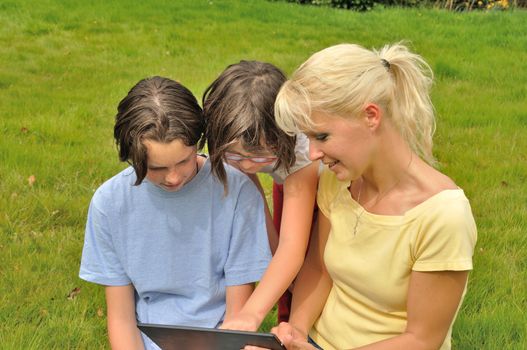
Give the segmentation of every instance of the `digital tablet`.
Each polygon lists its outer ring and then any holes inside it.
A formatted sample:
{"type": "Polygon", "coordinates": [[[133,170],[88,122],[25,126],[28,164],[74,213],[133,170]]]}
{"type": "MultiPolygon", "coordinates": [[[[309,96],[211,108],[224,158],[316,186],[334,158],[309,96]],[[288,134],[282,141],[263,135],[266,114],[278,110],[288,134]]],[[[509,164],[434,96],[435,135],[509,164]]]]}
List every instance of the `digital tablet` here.
{"type": "Polygon", "coordinates": [[[284,350],[286,349],[280,341],[274,334],[243,331],[224,330],[220,329],[195,327],[166,325],[146,324],[139,323],[138,328],[163,350],[235,350],[242,349],[247,345],[252,345],[274,350],[284,350]]]}

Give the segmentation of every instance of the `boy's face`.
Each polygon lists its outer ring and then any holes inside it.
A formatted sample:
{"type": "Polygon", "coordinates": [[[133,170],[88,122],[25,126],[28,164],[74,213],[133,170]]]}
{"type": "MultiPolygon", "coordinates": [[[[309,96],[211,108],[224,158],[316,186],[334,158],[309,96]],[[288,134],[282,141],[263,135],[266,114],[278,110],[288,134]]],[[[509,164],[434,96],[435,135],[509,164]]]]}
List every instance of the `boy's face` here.
{"type": "Polygon", "coordinates": [[[265,166],[274,163],[278,158],[272,153],[264,149],[260,152],[250,152],[246,151],[240,142],[236,142],[229,147],[224,156],[226,161],[231,165],[237,168],[247,174],[254,174],[260,171],[265,166]]]}
{"type": "Polygon", "coordinates": [[[196,175],[198,170],[197,157],[197,150],[196,146],[186,146],[181,140],[177,139],[168,143],[163,143],[150,140],[142,141],[147,151],[147,171],[146,178],[155,185],[169,192],[175,192],[179,190],[186,184],[196,175]]]}

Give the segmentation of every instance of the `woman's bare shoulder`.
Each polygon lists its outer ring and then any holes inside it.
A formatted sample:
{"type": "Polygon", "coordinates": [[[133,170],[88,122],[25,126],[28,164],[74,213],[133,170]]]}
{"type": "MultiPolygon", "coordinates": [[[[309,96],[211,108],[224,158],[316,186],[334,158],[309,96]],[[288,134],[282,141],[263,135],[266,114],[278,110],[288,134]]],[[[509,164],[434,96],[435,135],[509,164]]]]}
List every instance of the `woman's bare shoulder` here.
{"type": "Polygon", "coordinates": [[[414,185],[413,189],[407,197],[411,203],[408,204],[408,207],[414,207],[443,191],[460,189],[452,179],[438,170],[428,165],[426,165],[416,172],[413,177],[414,185]]]}

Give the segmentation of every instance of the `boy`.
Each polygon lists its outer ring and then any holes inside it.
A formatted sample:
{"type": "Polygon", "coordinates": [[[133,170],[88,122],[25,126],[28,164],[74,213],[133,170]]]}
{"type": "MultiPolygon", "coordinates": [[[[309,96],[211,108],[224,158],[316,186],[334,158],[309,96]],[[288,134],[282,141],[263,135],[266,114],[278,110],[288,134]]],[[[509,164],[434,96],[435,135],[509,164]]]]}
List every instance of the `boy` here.
{"type": "Polygon", "coordinates": [[[191,92],[179,83],[159,76],[142,80],[134,86],[118,106],[114,134],[121,161],[127,161],[132,165],[103,184],[95,193],[89,208],[80,273],[80,278],[105,286],[109,337],[112,348],[135,349],[158,349],[155,345],[136,328],[137,322],[148,323],[216,327],[241,309],[253,290],[255,281],[259,280],[270,260],[262,197],[249,179],[234,168],[228,166],[229,195],[224,197],[224,186],[212,176],[209,159],[197,154],[203,143],[204,122],[201,109],[191,92]]]}

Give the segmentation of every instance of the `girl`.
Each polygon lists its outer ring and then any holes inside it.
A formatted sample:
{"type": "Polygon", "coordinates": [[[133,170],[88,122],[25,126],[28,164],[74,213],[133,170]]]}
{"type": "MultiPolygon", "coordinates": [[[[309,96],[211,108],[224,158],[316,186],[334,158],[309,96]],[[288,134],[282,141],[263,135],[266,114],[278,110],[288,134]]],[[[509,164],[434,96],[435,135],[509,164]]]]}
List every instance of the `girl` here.
{"type": "MultiPolygon", "coordinates": [[[[213,172],[222,182],[228,191],[223,161],[230,163],[249,176],[265,196],[256,174],[260,172],[269,174],[273,177],[275,206],[273,211],[276,227],[274,226],[268,207],[266,206],[267,227],[271,249],[274,256],[265,274],[257,288],[239,314],[223,323],[224,328],[256,330],[267,313],[291,284],[303,262],[310,234],[318,176],[319,162],[311,162],[308,158],[308,141],[304,134],[287,135],[277,127],[274,117],[274,103],[277,94],[286,77],[279,69],[268,63],[253,61],[242,61],[237,64],[230,65],[206,90],[203,97],[204,114],[206,121],[206,135],[213,172]],[[283,198],[283,210],[281,206],[283,198]]],[[[285,321],[288,316],[287,302],[279,304],[279,317],[285,321]]]]}
{"type": "Polygon", "coordinates": [[[289,349],[316,349],[305,340],[313,342],[325,349],[450,349],[452,325],[464,295],[476,238],[476,228],[469,203],[462,190],[448,177],[433,167],[432,136],[435,126],[433,108],[429,95],[432,73],[422,58],[401,45],[385,46],[380,52],[367,50],[357,45],[341,44],[318,52],[302,64],[280,91],[276,103],[277,120],[282,128],[291,132],[305,131],[310,138],[310,158],[327,164],[329,169],[321,175],[317,198],[320,210],[317,234],[313,235],[311,247],[295,284],[290,324],[282,323],[276,331],[289,349]]]}

